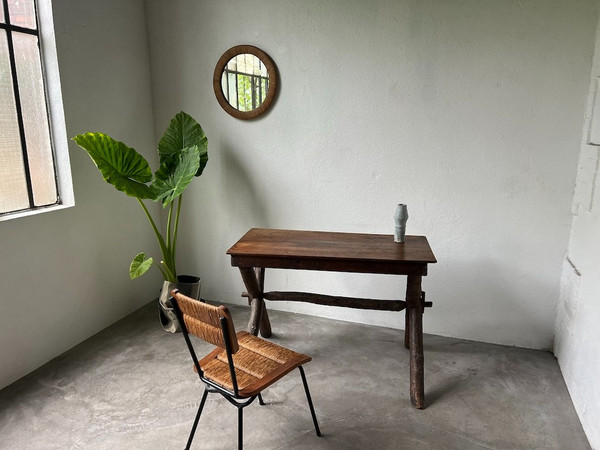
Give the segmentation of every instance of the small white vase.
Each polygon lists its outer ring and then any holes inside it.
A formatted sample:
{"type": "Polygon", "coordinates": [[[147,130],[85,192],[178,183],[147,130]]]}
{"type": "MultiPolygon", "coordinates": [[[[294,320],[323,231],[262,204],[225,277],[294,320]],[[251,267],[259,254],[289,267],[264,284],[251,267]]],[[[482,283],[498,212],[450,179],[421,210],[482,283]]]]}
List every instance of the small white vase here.
{"type": "Polygon", "coordinates": [[[395,221],[395,225],[394,242],[405,242],[405,236],[406,224],[409,217],[407,208],[407,204],[398,204],[394,215],[395,221]]]}

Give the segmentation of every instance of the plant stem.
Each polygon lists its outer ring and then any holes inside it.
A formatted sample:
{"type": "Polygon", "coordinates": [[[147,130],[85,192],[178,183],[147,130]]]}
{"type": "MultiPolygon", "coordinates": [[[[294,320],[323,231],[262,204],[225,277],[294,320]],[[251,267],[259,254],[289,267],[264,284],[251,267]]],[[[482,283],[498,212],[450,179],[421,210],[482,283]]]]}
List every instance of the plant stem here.
{"type": "Polygon", "coordinates": [[[172,252],[173,260],[175,260],[176,252],[176,246],[178,233],[178,229],[180,213],[182,201],[183,193],[179,195],[178,204],[175,221],[175,222],[172,245],[172,252]]]}
{"type": "MultiPolygon", "coordinates": [[[[169,210],[168,214],[166,230],[166,246],[168,250],[169,253],[169,257],[172,258],[173,252],[172,253],[171,228],[171,223],[173,208],[173,203],[171,202],[169,206],[169,210]]],[[[174,261],[174,257],[173,260],[168,263],[169,264],[173,263],[171,267],[175,267],[174,261]]]]}
{"type": "Polygon", "coordinates": [[[154,262],[153,265],[154,265],[159,269],[162,274],[164,279],[168,280],[167,274],[166,273],[163,269],[160,264],[154,262]]]}
{"type": "Polygon", "coordinates": [[[166,262],[165,265],[166,275],[163,271],[163,275],[167,281],[176,282],[177,280],[174,270],[167,266],[169,253],[164,240],[159,231],[147,208],[141,199],[137,198],[138,201],[145,213],[152,227],[157,239],[160,246],[163,257],[166,262]]]}

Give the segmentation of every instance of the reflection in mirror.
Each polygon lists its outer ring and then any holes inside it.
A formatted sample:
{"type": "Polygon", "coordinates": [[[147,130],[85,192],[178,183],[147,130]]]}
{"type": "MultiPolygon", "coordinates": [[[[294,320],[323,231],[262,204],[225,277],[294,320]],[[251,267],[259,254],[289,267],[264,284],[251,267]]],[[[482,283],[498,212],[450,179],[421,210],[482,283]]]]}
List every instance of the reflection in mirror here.
{"type": "Polygon", "coordinates": [[[223,71],[222,80],[222,90],[229,104],[233,107],[240,111],[251,111],[255,109],[265,100],[269,85],[269,77],[264,63],[255,55],[245,53],[237,55],[229,61],[223,71]]]}
{"type": "Polygon", "coordinates": [[[252,119],[262,114],[267,110],[274,98],[277,85],[277,76],[274,63],[266,53],[255,47],[247,45],[240,45],[227,50],[222,56],[216,66],[213,78],[213,85],[216,97],[223,109],[231,115],[240,119],[252,119]]]}

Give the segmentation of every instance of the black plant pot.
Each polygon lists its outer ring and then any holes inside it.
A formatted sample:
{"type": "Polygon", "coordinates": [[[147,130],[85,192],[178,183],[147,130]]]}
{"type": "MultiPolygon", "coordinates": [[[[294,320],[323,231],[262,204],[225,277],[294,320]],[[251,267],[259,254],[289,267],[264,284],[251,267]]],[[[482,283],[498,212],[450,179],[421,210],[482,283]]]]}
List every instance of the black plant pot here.
{"type": "Polygon", "coordinates": [[[159,317],[162,328],[166,331],[172,333],[181,332],[181,327],[173,311],[170,299],[172,289],[177,289],[183,294],[199,301],[200,297],[201,279],[195,276],[183,275],[177,277],[179,282],[175,283],[164,280],[158,302],[159,317]]]}

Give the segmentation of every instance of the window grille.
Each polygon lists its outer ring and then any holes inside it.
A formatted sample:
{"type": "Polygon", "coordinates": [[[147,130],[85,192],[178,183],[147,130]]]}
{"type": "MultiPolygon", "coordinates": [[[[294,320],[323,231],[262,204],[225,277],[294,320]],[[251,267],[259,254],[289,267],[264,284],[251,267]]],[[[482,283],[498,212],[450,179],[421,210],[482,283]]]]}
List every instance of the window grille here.
{"type": "MultiPolygon", "coordinates": [[[[0,205],[0,218],[10,214],[38,209],[61,204],[61,185],[58,180],[53,135],[54,128],[52,123],[45,79],[45,62],[38,13],[35,0],[0,0],[0,205]]],[[[64,131],[64,120],[61,103],[53,108],[63,122],[62,131],[64,131]]],[[[45,2],[51,22],[50,1],[45,2]]],[[[70,188],[70,173],[65,187],[70,188]]]]}
{"type": "Polygon", "coordinates": [[[268,85],[269,81],[266,69],[258,57],[250,54],[241,54],[231,59],[224,70],[224,80],[225,84],[223,91],[228,102],[235,108],[240,111],[251,111],[255,109],[265,100],[268,90],[268,85]]]}

